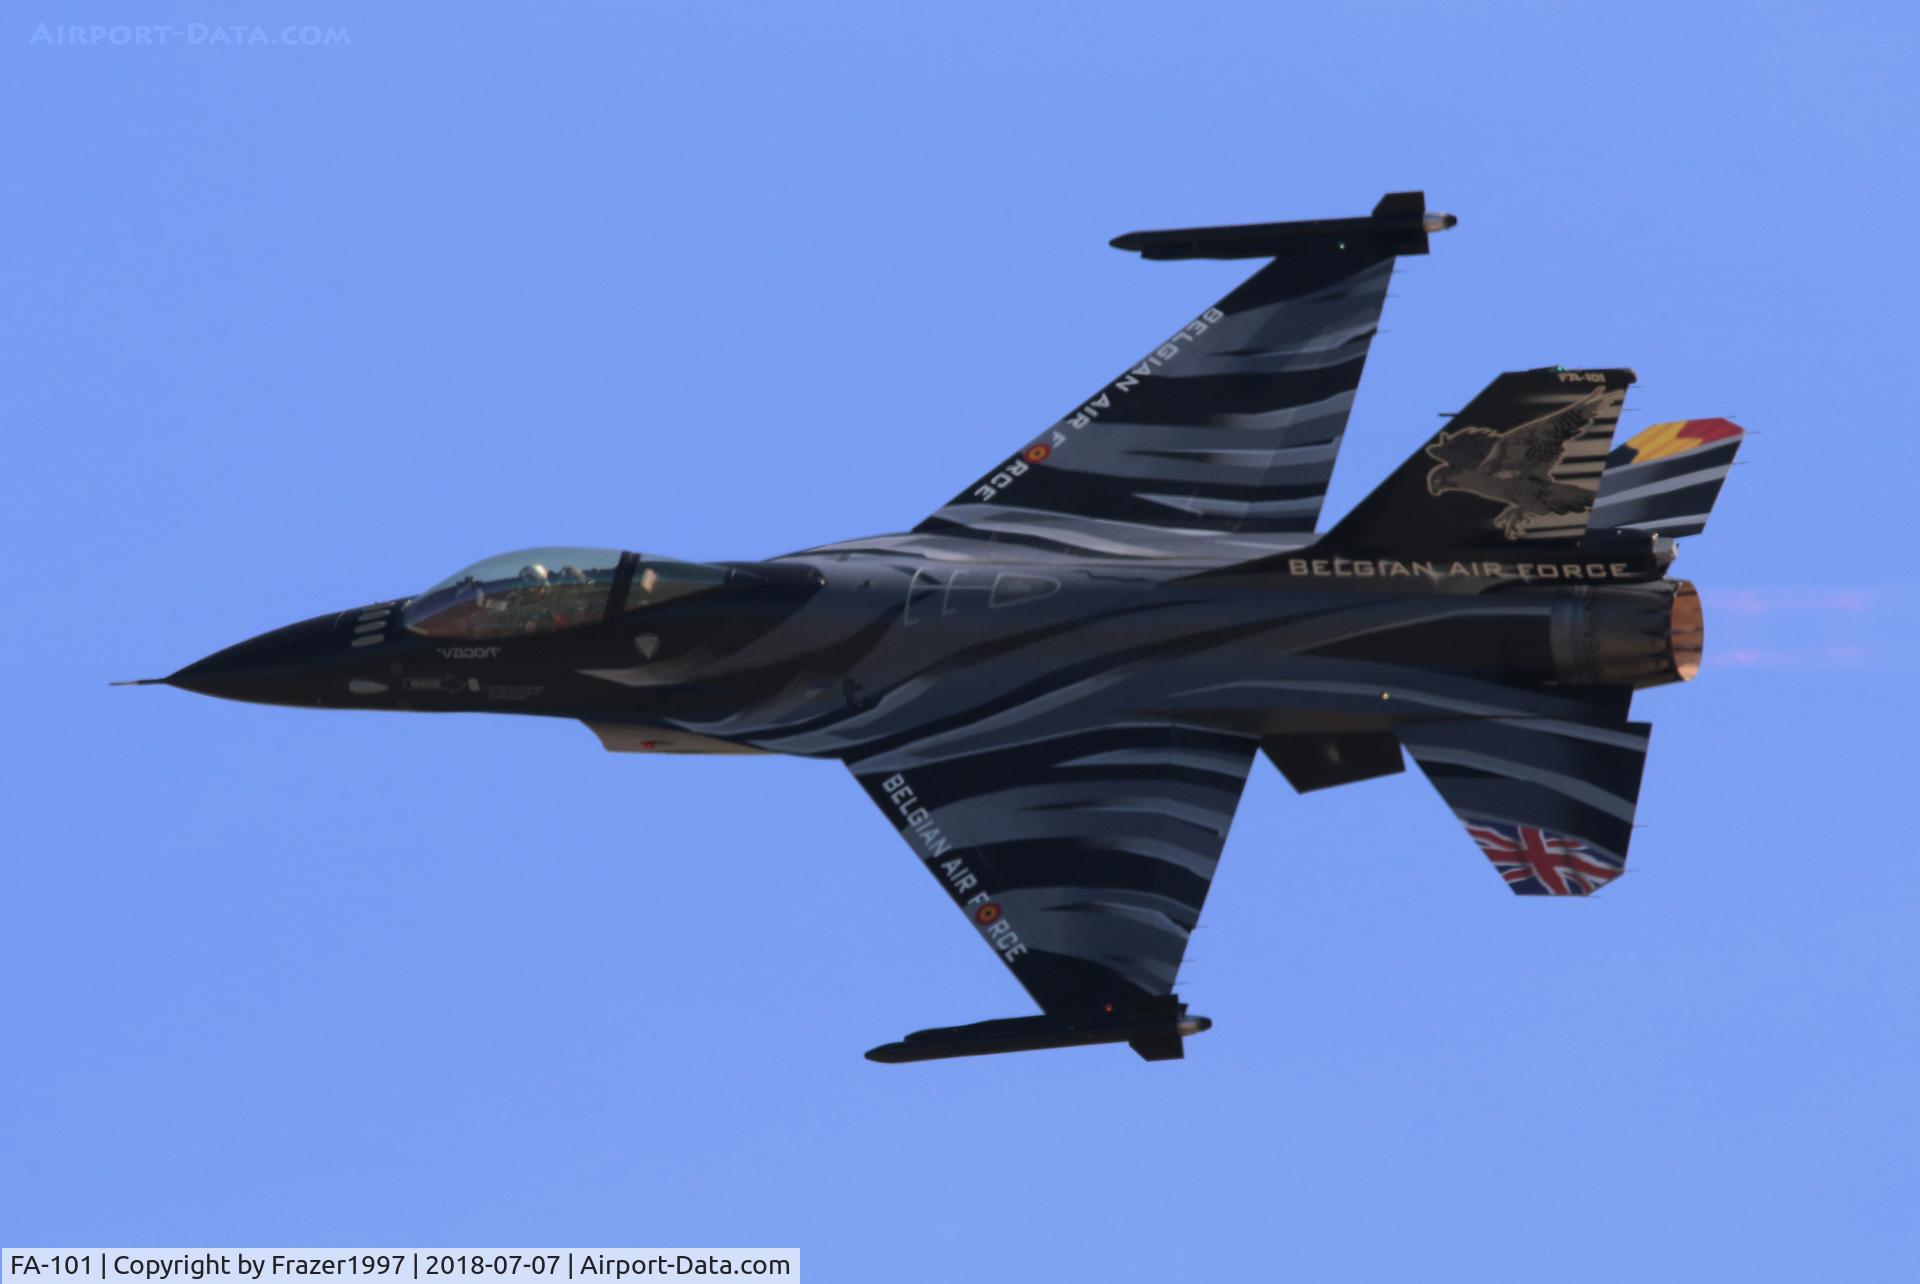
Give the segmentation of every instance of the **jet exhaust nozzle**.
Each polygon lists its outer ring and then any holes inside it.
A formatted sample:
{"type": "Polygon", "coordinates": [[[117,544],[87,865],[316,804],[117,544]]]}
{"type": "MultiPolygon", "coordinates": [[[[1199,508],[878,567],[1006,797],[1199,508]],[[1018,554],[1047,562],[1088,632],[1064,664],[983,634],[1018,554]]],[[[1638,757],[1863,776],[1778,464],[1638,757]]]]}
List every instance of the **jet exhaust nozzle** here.
{"type": "Polygon", "coordinates": [[[1704,616],[1697,591],[1688,580],[1667,580],[1651,585],[1615,588],[1582,587],[1564,590],[1555,601],[1549,633],[1555,678],[1570,685],[1607,685],[1643,688],[1693,679],[1699,671],[1704,647],[1704,616]]]}

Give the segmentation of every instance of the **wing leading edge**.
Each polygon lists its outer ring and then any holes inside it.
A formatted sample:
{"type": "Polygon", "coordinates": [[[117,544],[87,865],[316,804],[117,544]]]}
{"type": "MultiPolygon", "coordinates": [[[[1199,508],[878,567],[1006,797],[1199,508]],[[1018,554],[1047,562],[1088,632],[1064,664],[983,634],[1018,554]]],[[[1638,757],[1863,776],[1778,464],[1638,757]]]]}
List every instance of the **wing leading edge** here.
{"type": "Polygon", "coordinates": [[[1251,737],[1178,723],[1152,721],[1071,731],[944,758],[923,758],[907,748],[848,763],[855,775],[971,923],[1051,1019],[1063,1029],[1110,1028],[1117,1022],[1178,1020],[1173,990],[1190,933],[1197,922],[1258,741],[1251,737]]]}

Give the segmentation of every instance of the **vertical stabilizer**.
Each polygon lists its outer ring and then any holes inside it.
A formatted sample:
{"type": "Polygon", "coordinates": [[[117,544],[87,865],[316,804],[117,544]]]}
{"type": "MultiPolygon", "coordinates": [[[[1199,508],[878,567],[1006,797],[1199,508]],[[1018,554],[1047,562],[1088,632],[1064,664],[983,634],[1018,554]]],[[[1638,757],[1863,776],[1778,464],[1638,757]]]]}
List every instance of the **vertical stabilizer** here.
{"type": "Polygon", "coordinates": [[[1566,370],[1557,367],[1502,374],[1331,530],[1327,542],[1348,547],[1465,547],[1519,543],[1573,544],[1585,534],[1626,388],[1635,380],[1628,369],[1566,370]]]}

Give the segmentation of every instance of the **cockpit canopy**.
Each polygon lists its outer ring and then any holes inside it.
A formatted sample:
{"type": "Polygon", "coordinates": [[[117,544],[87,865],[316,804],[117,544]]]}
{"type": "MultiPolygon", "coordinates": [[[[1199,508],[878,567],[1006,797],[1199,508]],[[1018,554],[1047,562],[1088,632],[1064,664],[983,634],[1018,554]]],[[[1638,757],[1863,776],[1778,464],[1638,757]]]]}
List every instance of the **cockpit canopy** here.
{"type": "Polygon", "coordinates": [[[549,633],[605,621],[621,614],[718,587],[729,575],[724,567],[674,561],[619,550],[557,547],[524,550],[489,558],[446,578],[407,604],[401,615],[407,629],[434,638],[487,639],[549,633]]]}

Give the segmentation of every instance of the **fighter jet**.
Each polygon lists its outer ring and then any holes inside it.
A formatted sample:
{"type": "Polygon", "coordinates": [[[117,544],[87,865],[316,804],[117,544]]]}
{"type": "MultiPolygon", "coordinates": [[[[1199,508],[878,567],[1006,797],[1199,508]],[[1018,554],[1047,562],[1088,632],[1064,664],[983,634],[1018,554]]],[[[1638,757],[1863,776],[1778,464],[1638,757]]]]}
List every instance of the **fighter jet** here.
{"type": "Polygon", "coordinates": [[[1320,511],[1395,263],[1456,222],[1411,192],[1388,194],[1366,217],[1130,233],[1111,243],[1149,259],[1264,259],[1251,277],[1047,428],[1017,445],[914,529],[752,561],[701,563],[612,548],[539,548],[487,558],[417,593],[317,616],[231,647],[154,682],[229,699],[328,708],[518,713],[580,720],[614,753],[785,754],[843,762],[983,943],[1030,994],[1041,1013],[920,1031],[866,1054],[884,1063],[1124,1041],[1148,1061],[1183,1057],[1185,1038],[1211,1026],[1180,1002],[1175,985],[1248,773],[1262,755],[1301,793],[1398,773],[1410,755],[1512,893],[1587,897],[1624,871],[1651,727],[1630,717],[1636,689],[1693,678],[1702,659],[1702,609],[1692,584],[1667,577],[1677,538],[1702,532],[1743,430],[1720,417],[1659,422],[1609,450],[1632,370],[1551,366],[1499,375],[1343,519],[1316,534],[1320,511]]]}

